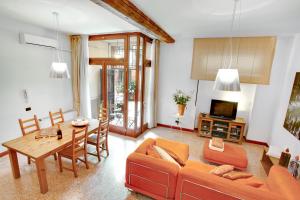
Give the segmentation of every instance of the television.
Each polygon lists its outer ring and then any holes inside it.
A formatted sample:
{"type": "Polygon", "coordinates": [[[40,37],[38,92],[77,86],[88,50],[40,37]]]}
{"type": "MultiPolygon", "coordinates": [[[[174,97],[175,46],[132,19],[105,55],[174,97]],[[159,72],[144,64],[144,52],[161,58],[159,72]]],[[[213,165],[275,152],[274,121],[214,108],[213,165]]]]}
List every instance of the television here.
{"type": "Polygon", "coordinates": [[[237,109],[238,103],[236,102],[226,101],[213,99],[211,100],[210,115],[212,117],[226,119],[231,120],[235,120],[236,118],[237,109]]]}

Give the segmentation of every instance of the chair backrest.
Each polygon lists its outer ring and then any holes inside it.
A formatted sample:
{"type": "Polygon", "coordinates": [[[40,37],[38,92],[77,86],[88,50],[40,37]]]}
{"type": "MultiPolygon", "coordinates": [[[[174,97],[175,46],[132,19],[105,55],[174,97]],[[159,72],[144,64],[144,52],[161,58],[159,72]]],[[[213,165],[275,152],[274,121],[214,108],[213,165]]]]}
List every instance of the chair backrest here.
{"type": "Polygon", "coordinates": [[[50,110],[49,114],[52,126],[56,125],[55,124],[64,122],[64,118],[63,114],[62,109],[58,109],[60,110],[57,112],[52,113],[50,110]]]}
{"type": "Polygon", "coordinates": [[[97,143],[99,143],[100,139],[100,138],[104,137],[107,138],[109,130],[109,122],[107,117],[106,119],[100,120],[99,119],[99,123],[97,135],[97,143]]]}
{"type": "Polygon", "coordinates": [[[73,157],[78,151],[85,150],[86,150],[87,139],[88,135],[87,134],[88,130],[88,126],[86,126],[82,129],[78,130],[73,129],[72,138],[72,145],[73,157]]]}
{"type": "Polygon", "coordinates": [[[19,119],[19,121],[18,119],[19,123],[22,133],[22,135],[25,136],[27,134],[40,130],[40,128],[38,120],[36,115],[33,116],[35,117],[28,119],[23,119],[25,120],[19,119]]]}
{"type": "Polygon", "coordinates": [[[103,109],[100,109],[99,117],[100,121],[102,119],[107,119],[108,117],[107,109],[106,108],[102,108],[103,109]]]}

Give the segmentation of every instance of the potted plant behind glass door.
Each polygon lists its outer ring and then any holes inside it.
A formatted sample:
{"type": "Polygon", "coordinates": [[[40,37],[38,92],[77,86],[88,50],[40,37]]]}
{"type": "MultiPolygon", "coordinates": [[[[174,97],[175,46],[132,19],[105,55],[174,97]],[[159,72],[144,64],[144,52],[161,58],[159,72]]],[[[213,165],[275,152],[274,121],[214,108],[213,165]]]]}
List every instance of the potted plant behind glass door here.
{"type": "Polygon", "coordinates": [[[186,106],[187,102],[190,101],[191,97],[187,95],[180,90],[177,90],[175,94],[174,93],[173,98],[178,107],[178,115],[183,117],[184,113],[186,106]]]}

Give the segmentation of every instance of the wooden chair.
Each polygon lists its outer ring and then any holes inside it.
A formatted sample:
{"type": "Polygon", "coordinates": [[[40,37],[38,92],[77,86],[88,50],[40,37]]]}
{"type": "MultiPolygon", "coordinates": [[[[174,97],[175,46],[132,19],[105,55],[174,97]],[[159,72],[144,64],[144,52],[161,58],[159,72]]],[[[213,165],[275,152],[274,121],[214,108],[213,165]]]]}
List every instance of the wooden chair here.
{"type": "Polygon", "coordinates": [[[101,108],[103,109],[100,109],[99,115],[99,119],[107,119],[108,118],[107,109],[105,108],[101,108]]]}
{"type": "Polygon", "coordinates": [[[58,109],[60,110],[57,112],[52,113],[50,110],[49,114],[50,118],[52,126],[53,126],[58,123],[62,123],[64,122],[64,118],[63,114],[62,109],[58,109]]]}
{"type": "MultiPolygon", "coordinates": [[[[28,134],[32,133],[36,131],[39,131],[40,129],[39,123],[36,115],[33,116],[35,117],[28,119],[23,119],[25,120],[19,119],[19,121],[18,119],[19,123],[22,133],[23,137],[24,136],[28,134]]],[[[29,156],[28,159],[28,164],[31,164],[31,160],[29,156]]]]}
{"type": "MultiPolygon", "coordinates": [[[[26,135],[40,130],[40,128],[37,116],[35,114],[34,117],[30,119],[24,119],[26,120],[19,119],[19,121],[18,119],[19,123],[22,133],[23,137],[24,136],[26,135]]],[[[31,164],[31,160],[29,156],[28,159],[28,164],[31,164]]],[[[57,160],[57,158],[56,154],[57,153],[53,154],[55,160],[57,160]]]]}
{"type": "Polygon", "coordinates": [[[58,157],[60,172],[62,172],[64,168],[65,169],[71,171],[73,171],[75,177],[78,177],[76,164],[78,160],[86,164],[86,169],[90,169],[89,168],[87,160],[87,144],[87,126],[79,131],[73,130],[72,137],[72,145],[71,145],[59,152],[58,153],[58,157]],[[62,157],[72,160],[72,169],[64,167],[63,168],[62,161],[62,157]],[[80,158],[80,156],[84,156],[84,160],[80,158]]]}
{"type": "MultiPolygon", "coordinates": [[[[19,119],[19,123],[21,128],[22,134],[24,136],[26,135],[40,130],[40,127],[38,119],[36,115],[34,115],[33,118],[29,119],[23,119],[25,120],[19,119]]],[[[29,165],[31,164],[31,160],[30,157],[27,157],[27,161],[29,165]]],[[[57,160],[56,154],[53,154],[55,160],[57,160]]]]}
{"type": "Polygon", "coordinates": [[[98,158],[99,163],[101,160],[101,151],[106,151],[107,155],[108,156],[109,156],[108,141],[108,122],[108,118],[101,120],[99,120],[99,125],[96,133],[93,134],[88,137],[87,142],[87,143],[96,147],[96,154],[91,152],[88,152],[88,154],[99,157],[98,158]]]}

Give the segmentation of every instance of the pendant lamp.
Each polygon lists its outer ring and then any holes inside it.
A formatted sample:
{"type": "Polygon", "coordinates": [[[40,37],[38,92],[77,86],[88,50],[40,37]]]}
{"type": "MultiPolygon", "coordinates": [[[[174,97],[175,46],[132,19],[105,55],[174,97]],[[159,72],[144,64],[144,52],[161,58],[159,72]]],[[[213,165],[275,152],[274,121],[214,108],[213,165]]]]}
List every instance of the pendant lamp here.
{"type": "Polygon", "coordinates": [[[70,77],[69,71],[68,70],[67,63],[62,61],[61,48],[59,38],[59,23],[58,14],[57,12],[53,12],[56,24],[56,31],[57,47],[55,51],[55,58],[53,62],[52,63],[50,70],[50,78],[56,78],[60,79],[65,78],[69,79],[70,77]]]}
{"type": "MultiPolygon", "coordinates": [[[[219,69],[216,77],[214,86],[214,90],[231,91],[240,91],[240,87],[239,74],[237,69],[232,68],[232,37],[230,39],[230,60],[229,65],[225,68],[223,68],[219,69]]],[[[234,5],[232,17],[231,26],[231,35],[232,35],[233,29],[236,13],[237,4],[239,0],[234,0],[234,5]]]]}

